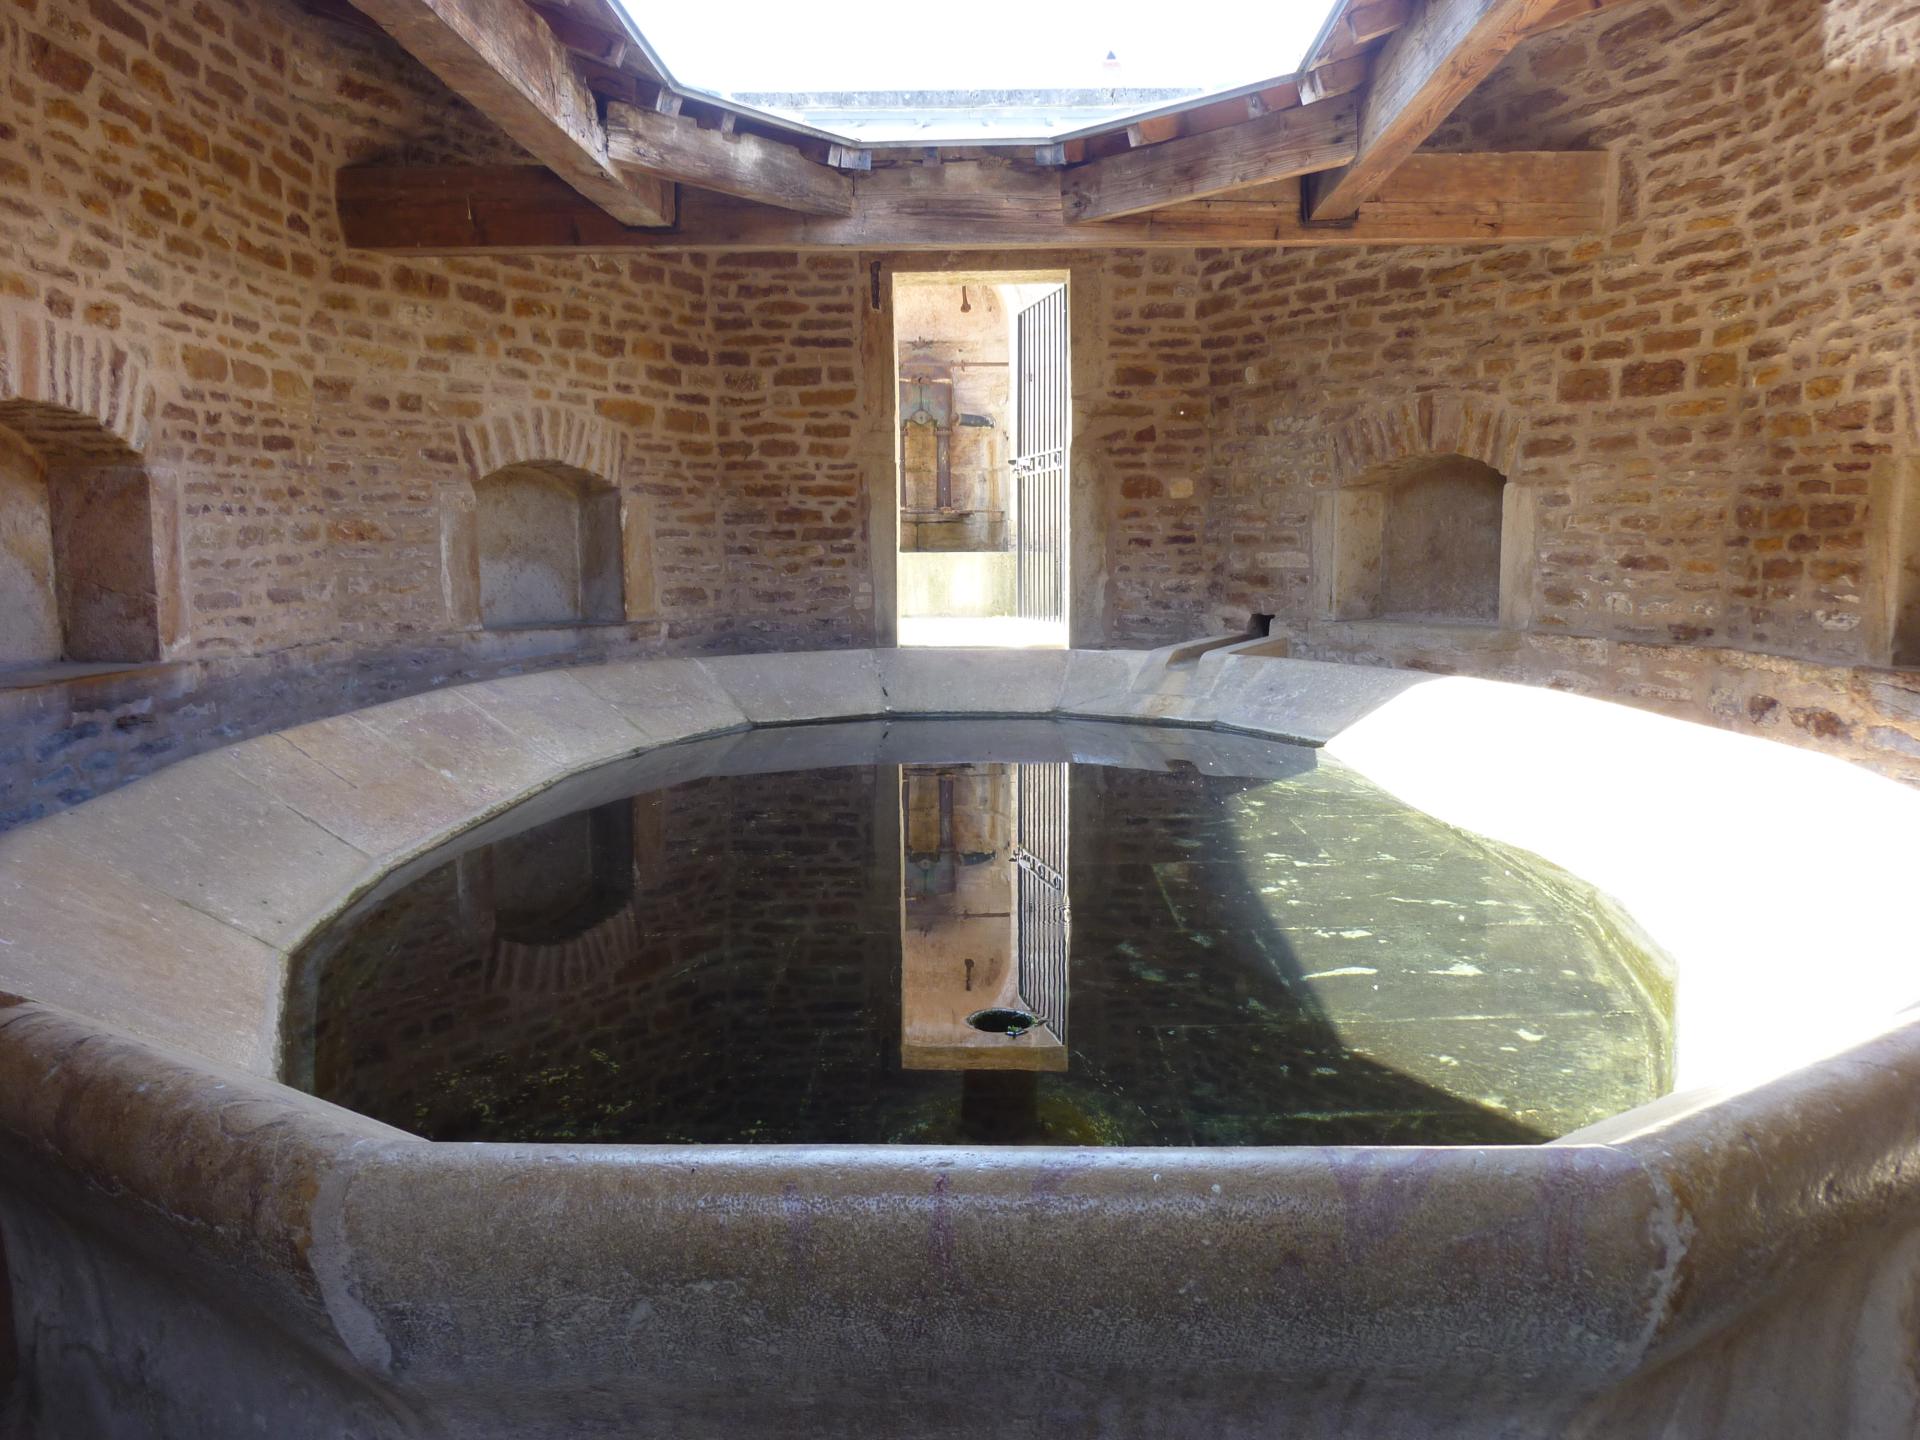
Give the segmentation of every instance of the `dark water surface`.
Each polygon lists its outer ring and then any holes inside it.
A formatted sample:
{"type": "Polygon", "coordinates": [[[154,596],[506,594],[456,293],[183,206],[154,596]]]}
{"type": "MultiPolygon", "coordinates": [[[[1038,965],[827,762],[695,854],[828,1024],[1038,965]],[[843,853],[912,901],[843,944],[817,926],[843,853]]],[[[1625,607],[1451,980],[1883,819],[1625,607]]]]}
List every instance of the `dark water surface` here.
{"type": "Polygon", "coordinates": [[[1613,927],[1589,890],[1534,858],[1440,825],[1311,750],[1207,733],[1079,723],[919,721],[767,730],[674,748],[585,777],[469,837],[351,915],[306,956],[289,1010],[286,1078],[328,1099],[435,1140],[1170,1145],[1529,1142],[1560,1135],[1662,1094],[1669,1076],[1668,1006],[1649,958],[1613,927]]]}

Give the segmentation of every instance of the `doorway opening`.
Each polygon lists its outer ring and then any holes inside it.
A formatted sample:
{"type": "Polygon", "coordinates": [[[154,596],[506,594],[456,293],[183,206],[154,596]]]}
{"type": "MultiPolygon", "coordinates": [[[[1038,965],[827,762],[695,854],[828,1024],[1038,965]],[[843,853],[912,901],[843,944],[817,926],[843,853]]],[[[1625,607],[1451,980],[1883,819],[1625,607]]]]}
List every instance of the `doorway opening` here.
{"type": "Polygon", "coordinates": [[[898,408],[897,623],[901,646],[1063,647],[1067,642],[1069,613],[1068,456],[1071,442],[1067,286],[1065,274],[1012,273],[896,275],[893,292],[898,408]]]}

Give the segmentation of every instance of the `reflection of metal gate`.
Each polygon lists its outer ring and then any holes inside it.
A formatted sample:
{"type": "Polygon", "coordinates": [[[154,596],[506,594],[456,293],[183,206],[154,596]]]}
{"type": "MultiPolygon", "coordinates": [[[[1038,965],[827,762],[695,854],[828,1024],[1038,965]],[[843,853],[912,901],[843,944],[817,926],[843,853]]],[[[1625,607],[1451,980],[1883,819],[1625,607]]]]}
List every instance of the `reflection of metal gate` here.
{"type": "Polygon", "coordinates": [[[1016,764],[1014,781],[1015,939],[1019,996],[1024,1007],[1042,1019],[1062,1045],[1066,1044],[1070,910],[1067,877],[1069,796],[1066,762],[1016,764]]]}
{"type": "Polygon", "coordinates": [[[1063,285],[1020,311],[1016,320],[1015,362],[1017,379],[1015,453],[1012,464],[1015,495],[1016,615],[1023,618],[1060,622],[1066,618],[1068,385],[1067,290],[1063,285]]]}

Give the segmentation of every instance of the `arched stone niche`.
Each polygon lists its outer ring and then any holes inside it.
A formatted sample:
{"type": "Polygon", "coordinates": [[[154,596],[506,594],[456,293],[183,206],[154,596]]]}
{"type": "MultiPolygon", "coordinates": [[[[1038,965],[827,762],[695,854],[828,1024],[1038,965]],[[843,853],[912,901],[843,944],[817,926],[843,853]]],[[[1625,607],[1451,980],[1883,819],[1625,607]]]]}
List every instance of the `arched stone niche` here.
{"type": "Polygon", "coordinates": [[[472,480],[442,495],[441,542],[444,598],[451,626],[464,629],[611,623],[652,615],[656,610],[650,506],[623,496],[614,478],[620,474],[622,448],[618,431],[603,421],[557,407],[532,407],[461,428],[460,441],[472,480]]]}
{"type": "Polygon", "coordinates": [[[482,628],[613,622],[624,619],[619,494],[610,484],[574,467],[550,462],[509,465],[484,476],[475,485],[474,537],[478,612],[482,628]]]}
{"type": "Polygon", "coordinates": [[[170,507],[157,502],[155,485],[141,456],[119,435],[93,416],[54,402],[0,397],[0,670],[64,662],[137,662],[159,660],[181,636],[176,529],[170,507]]]}
{"type": "Polygon", "coordinates": [[[1394,413],[1351,424],[1333,438],[1334,484],[1314,497],[1312,544],[1315,613],[1323,619],[1377,619],[1526,627],[1531,618],[1535,515],[1535,492],[1509,478],[1518,447],[1517,426],[1498,408],[1425,398],[1394,413]]]}

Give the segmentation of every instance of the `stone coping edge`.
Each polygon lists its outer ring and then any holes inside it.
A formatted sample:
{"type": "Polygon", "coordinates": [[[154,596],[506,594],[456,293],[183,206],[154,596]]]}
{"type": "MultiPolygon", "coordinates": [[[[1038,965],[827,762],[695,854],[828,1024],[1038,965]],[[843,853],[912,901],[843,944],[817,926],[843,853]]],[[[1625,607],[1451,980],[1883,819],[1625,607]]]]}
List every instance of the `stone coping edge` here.
{"type": "MultiPolygon", "coordinates": [[[[0,999],[0,1139],[19,1184],[171,1263],[196,1255],[248,1296],[371,1372],[470,1381],[505,1280],[558,1303],[616,1252],[660,1319],[661,1364],[698,1366],[674,1335],[716,1335],[740,1316],[713,1295],[753,1296],[765,1343],[801,1346],[810,1328],[907,1327],[953,1285],[998,1316],[1008,1364],[1047,1337],[1032,1294],[984,1299],[1010,1256],[1054,1275],[1045,1306],[1130,1305],[1108,1337],[1123,1361],[1193,1289],[1219,1297],[1190,1318],[1214,1353],[1316,1373],[1339,1362],[1318,1336],[1366,1329],[1371,1364],[1410,1374],[1512,1363],[1584,1386],[1625,1374],[1729,1324],[1777,1278],[1848,1236],[1920,1217],[1920,1021],[1901,1015],[1857,1043],[1766,1082],[1675,1096],[1567,1141],[1538,1147],[1119,1151],[452,1145],[417,1140],[267,1080],[287,956],[385,871],[566,778],[628,753],[750,726],[903,715],[1053,715],[1230,729],[1318,743],[1395,789],[1409,759],[1433,771],[1434,711],[1388,725],[1404,696],[1467,697],[1458,743],[1496,711],[1613,726],[1670,747],[1703,727],[1521,687],[1247,654],[1225,641],[1158,652],[829,652],[634,662],[521,676],[412,697],[216,751],[0,839],[0,988],[34,996],[0,999]],[[439,1330],[410,1320],[430,1298],[439,1330]]],[[[1742,751],[1735,758],[1831,793],[1851,767],[1784,747],[1702,731],[1795,760],[1742,751]]],[[[525,1381],[621,1362],[588,1332],[571,1336],[575,1360],[527,1347],[525,1381]]],[[[1858,804],[1906,817],[1913,791],[1864,776],[1858,804]]],[[[1483,742],[1507,750],[1518,733],[1494,727],[1483,742]]]]}
{"type": "Polygon", "coordinates": [[[820,1343],[821,1328],[927,1337],[970,1316],[1012,1364],[1030,1346],[1063,1342],[1049,1315],[1100,1312],[1103,1322],[1073,1362],[1150,1363],[1171,1313],[1214,1363],[1280,1367],[1304,1380],[1352,1367],[1342,1338],[1365,1332],[1367,1367],[1389,1373],[1540,1380],[1593,1391],[1711,1336],[1790,1270],[1816,1263],[1824,1249],[1913,1219],[1920,1208],[1920,1021],[1709,1111],[1714,1122],[1601,1144],[1455,1148],[1361,1147],[1115,1150],[806,1146],[724,1147],[453,1144],[422,1141],[284,1088],[119,1036],[40,1003],[0,996],[0,1144],[9,1184],[133,1247],[163,1270],[208,1277],[368,1374],[420,1385],[547,1385],[620,1370],[631,1335],[590,1326],[499,1351],[502,1304],[537,1314],[609,1288],[649,1307],[651,1363],[693,1376],[717,1333],[788,1352],[820,1343]],[[1037,1266],[1049,1285],[996,1289],[993,1277],[1037,1266]],[[1809,1130],[1834,1144],[1809,1152],[1809,1130]]]}

